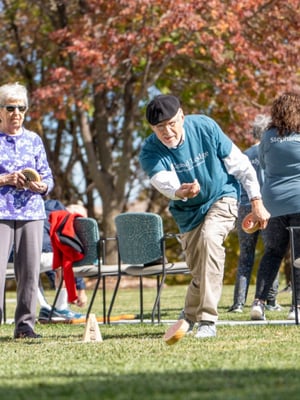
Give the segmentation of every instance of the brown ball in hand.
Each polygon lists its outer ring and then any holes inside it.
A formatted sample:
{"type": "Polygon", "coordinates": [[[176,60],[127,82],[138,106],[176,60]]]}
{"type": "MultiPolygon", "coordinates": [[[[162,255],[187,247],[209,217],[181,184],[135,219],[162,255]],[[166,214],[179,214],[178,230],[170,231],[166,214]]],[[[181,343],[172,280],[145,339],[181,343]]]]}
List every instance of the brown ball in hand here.
{"type": "Polygon", "coordinates": [[[37,171],[31,168],[26,168],[21,171],[26,178],[26,181],[29,182],[40,182],[41,180],[41,178],[37,171]]]}

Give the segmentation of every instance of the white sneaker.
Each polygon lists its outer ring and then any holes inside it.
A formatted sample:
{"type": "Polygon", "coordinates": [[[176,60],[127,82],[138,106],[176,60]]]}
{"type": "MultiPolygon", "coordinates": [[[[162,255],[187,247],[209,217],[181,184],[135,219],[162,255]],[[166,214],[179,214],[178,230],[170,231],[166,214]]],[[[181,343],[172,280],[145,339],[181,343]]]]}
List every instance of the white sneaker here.
{"type": "Polygon", "coordinates": [[[300,268],[300,258],[298,258],[294,260],[294,267],[296,268],[300,268]]]}
{"type": "Polygon", "coordinates": [[[251,320],[266,320],[264,312],[265,307],[264,303],[259,300],[254,300],[251,310],[250,315],[251,320]]]}
{"type": "Polygon", "coordinates": [[[197,332],[195,335],[195,338],[206,338],[215,337],[216,335],[216,326],[213,322],[213,324],[209,324],[201,323],[200,321],[199,326],[197,332]]]}
{"type": "Polygon", "coordinates": [[[272,312],[276,311],[281,312],[279,311],[283,311],[283,309],[281,305],[277,303],[274,305],[266,304],[265,307],[265,309],[272,312]]]}
{"type": "MultiPolygon", "coordinates": [[[[293,305],[290,309],[289,313],[287,317],[288,320],[295,320],[296,318],[295,312],[295,308],[293,305]]],[[[298,319],[300,319],[300,309],[298,306],[298,319]]]]}

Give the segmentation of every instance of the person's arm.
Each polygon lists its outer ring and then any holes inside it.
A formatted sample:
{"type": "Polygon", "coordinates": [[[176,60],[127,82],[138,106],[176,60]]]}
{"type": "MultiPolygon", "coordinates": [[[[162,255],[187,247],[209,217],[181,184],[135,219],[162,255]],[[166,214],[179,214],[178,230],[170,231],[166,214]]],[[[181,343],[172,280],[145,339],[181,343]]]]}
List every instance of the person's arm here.
{"type": "Polygon", "coordinates": [[[239,148],[233,143],[230,154],[223,160],[226,168],[227,172],[235,177],[243,186],[247,193],[250,200],[253,198],[261,198],[261,194],[259,182],[258,183],[256,172],[247,156],[241,152],[239,148]]]}
{"type": "Polygon", "coordinates": [[[150,179],[151,184],[161,193],[168,198],[174,200],[179,200],[180,198],[176,196],[176,192],[180,187],[180,182],[177,175],[175,171],[161,171],[157,173],[150,179]]]}
{"type": "Polygon", "coordinates": [[[1,174],[0,177],[0,186],[4,186],[8,184],[8,181],[7,174],[1,174]]]}
{"type": "Polygon", "coordinates": [[[180,200],[185,201],[189,198],[196,197],[200,191],[200,186],[197,180],[193,182],[189,183],[183,183],[181,184],[175,171],[160,171],[151,178],[150,181],[151,183],[157,190],[168,198],[174,200],[180,200]]]}
{"type": "Polygon", "coordinates": [[[19,189],[23,189],[26,182],[25,176],[19,171],[15,171],[10,173],[0,175],[0,186],[4,186],[8,185],[17,187],[19,189]]]}
{"type": "Polygon", "coordinates": [[[254,222],[259,221],[261,229],[264,229],[267,225],[270,216],[269,212],[265,208],[261,196],[260,187],[255,170],[251,164],[249,158],[238,149],[238,147],[233,144],[230,154],[223,160],[226,168],[227,172],[232,175],[238,180],[240,181],[247,193],[250,200],[252,209],[253,217],[254,222]]]}

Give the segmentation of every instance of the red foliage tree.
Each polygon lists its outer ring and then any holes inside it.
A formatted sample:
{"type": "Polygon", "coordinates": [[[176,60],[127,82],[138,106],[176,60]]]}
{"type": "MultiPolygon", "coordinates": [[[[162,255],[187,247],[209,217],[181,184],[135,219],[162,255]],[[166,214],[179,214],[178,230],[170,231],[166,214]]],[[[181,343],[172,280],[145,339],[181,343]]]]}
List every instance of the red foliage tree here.
{"type": "Polygon", "coordinates": [[[237,144],[243,147],[249,144],[248,127],[256,113],[267,110],[276,95],[285,90],[294,89],[299,86],[299,28],[300,20],[298,0],[208,0],[204,2],[197,0],[83,0],[73,1],[53,0],[48,2],[27,0],[2,1],[1,32],[3,46],[0,51],[2,56],[1,79],[6,80],[12,76],[23,80],[33,93],[32,121],[48,143],[48,149],[62,193],[54,192],[58,196],[68,197],[66,190],[76,190],[65,182],[76,162],[80,162],[84,171],[86,189],[95,188],[100,195],[103,206],[103,230],[107,235],[114,231],[113,217],[126,208],[128,191],[140,172],[136,158],[142,137],[149,133],[143,115],[145,102],[154,91],[172,92],[181,98],[185,112],[204,112],[214,117],[237,144]],[[62,156],[69,158],[64,169],[61,163],[62,156]],[[72,151],[65,154],[66,145],[72,146],[72,151]]]}

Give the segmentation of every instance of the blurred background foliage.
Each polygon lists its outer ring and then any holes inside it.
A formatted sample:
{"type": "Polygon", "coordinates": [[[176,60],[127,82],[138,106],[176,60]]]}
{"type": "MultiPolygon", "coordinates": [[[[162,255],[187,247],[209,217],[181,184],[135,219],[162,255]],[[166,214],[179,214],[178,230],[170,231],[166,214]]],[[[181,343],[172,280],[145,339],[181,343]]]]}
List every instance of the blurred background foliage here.
{"type": "MultiPolygon", "coordinates": [[[[173,93],[180,97],[185,113],[203,113],[212,117],[242,150],[251,144],[251,123],[257,113],[268,112],[274,97],[285,91],[299,88],[300,43],[299,39],[300,15],[298,0],[245,0],[239,1],[217,0],[198,1],[192,0],[0,0],[0,84],[17,81],[27,86],[32,102],[26,118],[26,125],[40,134],[44,141],[56,184],[50,196],[60,200],[65,204],[80,202],[86,206],[89,216],[97,218],[102,236],[112,236],[115,232],[114,219],[117,214],[129,210],[155,211],[164,216],[167,230],[177,231],[167,211],[167,201],[151,188],[138,163],[138,155],[143,139],[151,133],[144,117],[145,107],[150,98],[159,93],[173,93]]],[[[226,241],[227,257],[225,283],[233,282],[238,254],[237,234],[233,231],[226,241]]],[[[116,255],[112,248],[106,261],[115,262],[116,255]]],[[[261,244],[256,255],[261,256],[261,244]]]]}

